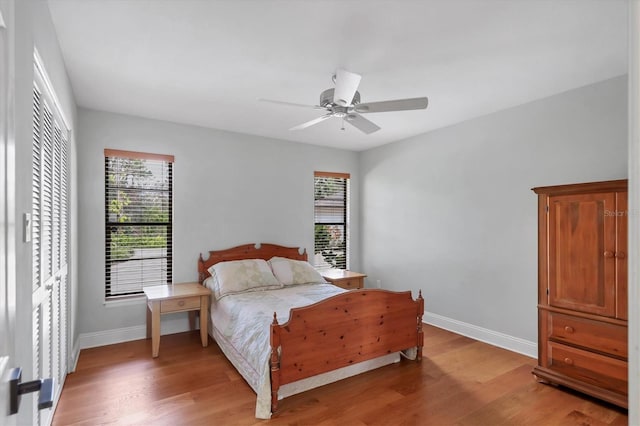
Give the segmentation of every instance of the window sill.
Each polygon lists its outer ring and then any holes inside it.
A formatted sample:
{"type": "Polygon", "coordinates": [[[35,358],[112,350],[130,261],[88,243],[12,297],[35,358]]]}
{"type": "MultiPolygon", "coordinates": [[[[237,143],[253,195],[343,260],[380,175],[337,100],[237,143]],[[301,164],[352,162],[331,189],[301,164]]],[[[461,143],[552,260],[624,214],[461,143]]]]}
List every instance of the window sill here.
{"type": "Polygon", "coordinates": [[[125,306],[140,305],[146,305],[146,297],[143,295],[135,295],[137,296],[126,297],[128,298],[113,299],[105,300],[102,304],[107,308],[113,308],[125,306]]]}

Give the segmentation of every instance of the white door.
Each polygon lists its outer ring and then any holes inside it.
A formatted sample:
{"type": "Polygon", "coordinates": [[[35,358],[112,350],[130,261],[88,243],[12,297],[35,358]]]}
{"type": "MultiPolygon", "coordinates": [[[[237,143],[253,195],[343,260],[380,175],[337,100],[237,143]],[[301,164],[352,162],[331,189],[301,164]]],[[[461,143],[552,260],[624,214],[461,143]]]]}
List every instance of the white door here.
{"type": "Polygon", "coordinates": [[[15,225],[15,175],[13,149],[14,142],[12,133],[13,125],[9,121],[13,116],[13,105],[10,101],[9,91],[12,89],[9,83],[9,72],[12,65],[11,58],[9,54],[9,32],[12,28],[10,2],[0,2],[0,381],[0,425],[15,425],[17,416],[9,414],[8,405],[9,397],[6,382],[9,370],[15,366],[14,352],[15,322],[15,286],[16,282],[15,241],[17,231],[15,225]]]}
{"type": "MultiPolygon", "coordinates": [[[[15,163],[15,87],[14,76],[16,65],[12,47],[15,39],[14,18],[15,0],[0,0],[0,425],[31,424],[49,425],[52,419],[53,409],[38,410],[38,393],[23,395],[17,415],[9,415],[7,376],[13,367],[23,367],[23,381],[51,377],[55,379],[54,402],[58,399],[68,368],[68,314],[67,309],[68,217],[68,140],[69,130],[54,101],[53,90],[39,59],[34,53],[33,130],[33,198],[31,230],[23,229],[23,217],[17,217],[15,199],[17,187],[15,163]],[[33,269],[32,281],[33,291],[32,300],[17,306],[16,291],[16,276],[18,261],[15,251],[19,244],[25,244],[23,237],[32,239],[33,269]],[[16,311],[32,309],[32,324],[16,323],[16,311]],[[15,354],[26,343],[33,347],[32,359],[16,359],[15,354]],[[23,341],[33,330],[29,343],[23,341]]],[[[29,187],[22,182],[20,188],[29,187]]]]}
{"type": "MultiPolygon", "coordinates": [[[[41,61],[36,55],[34,69],[33,105],[32,196],[31,224],[33,271],[32,275],[33,303],[32,323],[33,327],[33,376],[40,378],[54,378],[54,400],[57,401],[68,370],[67,358],[68,348],[67,310],[68,290],[68,170],[69,165],[68,130],[56,104],[41,61]]],[[[34,424],[47,425],[51,422],[53,409],[38,410],[36,398],[32,398],[32,420],[34,424]]]]}

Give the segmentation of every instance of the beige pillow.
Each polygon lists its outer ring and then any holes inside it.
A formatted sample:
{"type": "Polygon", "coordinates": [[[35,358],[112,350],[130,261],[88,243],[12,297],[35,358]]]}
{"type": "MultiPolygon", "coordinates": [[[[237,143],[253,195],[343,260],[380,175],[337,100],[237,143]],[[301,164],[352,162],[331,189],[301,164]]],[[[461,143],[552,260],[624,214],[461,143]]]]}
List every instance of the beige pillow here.
{"type": "Polygon", "coordinates": [[[269,264],[277,280],[284,285],[291,285],[313,283],[326,282],[319,272],[311,265],[305,261],[295,260],[279,257],[274,257],[269,260],[269,264]]]}
{"type": "Polygon", "coordinates": [[[227,295],[252,291],[274,289],[281,288],[282,286],[273,274],[271,269],[266,261],[261,259],[249,259],[236,261],[219,262],[208,269],[214,281],[213,292],[217,300],[227,295]]]}

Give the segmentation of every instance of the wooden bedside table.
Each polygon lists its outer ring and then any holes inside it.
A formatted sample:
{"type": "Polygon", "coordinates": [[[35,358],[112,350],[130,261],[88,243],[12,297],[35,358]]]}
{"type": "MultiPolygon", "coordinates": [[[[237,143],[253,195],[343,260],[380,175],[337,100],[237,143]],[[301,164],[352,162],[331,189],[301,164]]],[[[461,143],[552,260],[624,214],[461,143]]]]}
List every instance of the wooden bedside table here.
{"type": "MultiPolygon", "coordinates": [[[[207,332],[209,297],[212,291],[196,282],[191,283],[182,283],[170,285],[149,286],[142,288],[147,298],[147,318],[146,322],[147,332],[147,338],[152,337],[152,357],[158,357],[159,352],[160,334],[160,320],[161,314],[179,312],[196,311],[200,311],[200,335],[203,348],[208,346],[208,336],[207,332]]],[[[190,319],[190,324],[195,325],[190,319]]]]}
{"type": "Polygon", "coordinates": [[[364,274],[340,269],[331,269],[327,270],[321,271],[321,276],[334,285],[338,286],[345,289],[360,289],[364,287],[364,278],[368,275],[364,274]]]}

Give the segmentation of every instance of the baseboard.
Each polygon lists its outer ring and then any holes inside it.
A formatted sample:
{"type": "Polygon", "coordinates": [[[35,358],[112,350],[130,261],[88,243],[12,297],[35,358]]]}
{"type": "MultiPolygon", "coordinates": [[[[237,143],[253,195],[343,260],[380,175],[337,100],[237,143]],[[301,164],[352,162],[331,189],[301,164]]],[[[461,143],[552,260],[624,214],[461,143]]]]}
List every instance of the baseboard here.
{"type": "MultiPolygon", "coordinates": [[[[134,326],[88,333],[80,333],[78,343],[79,350],[142,339],[146,339],[146,324],[134,326]]],[[[165,335],[189,331],[189,324],[188,317],[186,315],[178,317],[166,317],[161,319],[161,335],[165,335]]]]}
{"type": "Polygon", "coordinates": [[[80,349],[80,339],[78,339],[74,344],[72,348],[70,367],[69,372],[75,372],[77,365],[79,357],[80,349]]]}
{"type": "Polygon", "coordinates": [[[480,341],[515,352],[528,356],[532,358],[537,358],[537,344],[533,342],[481,327],[436,314],[425,312],[423,317],[423,321],[428,324],[480,341]]]}

